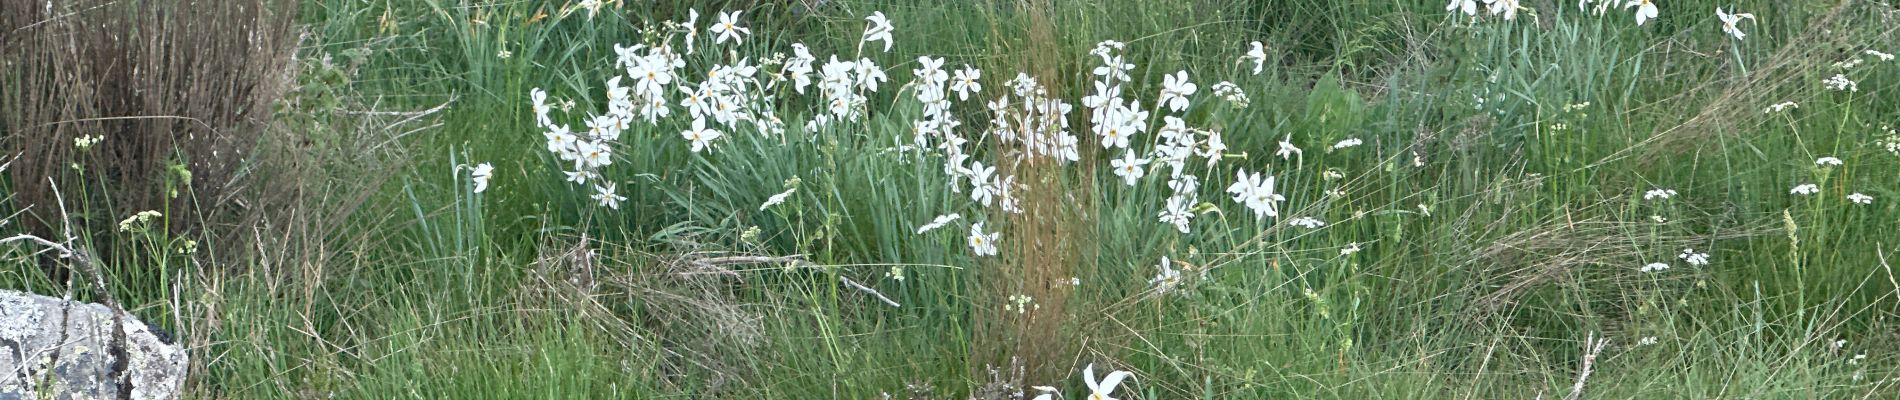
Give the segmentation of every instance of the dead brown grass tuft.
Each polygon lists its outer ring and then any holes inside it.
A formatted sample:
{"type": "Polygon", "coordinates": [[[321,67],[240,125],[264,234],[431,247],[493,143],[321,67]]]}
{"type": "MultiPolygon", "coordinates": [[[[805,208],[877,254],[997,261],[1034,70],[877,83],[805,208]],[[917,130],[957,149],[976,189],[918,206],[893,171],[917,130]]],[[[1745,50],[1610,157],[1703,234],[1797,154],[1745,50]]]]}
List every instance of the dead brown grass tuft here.
{"type": "Polygon", "coordinates": [[[167,210],[175,231],[195,230],[204,219],[197,211],[223,208],[226,194],[269,120],[272,103],[279,97],[294,47],[295,3],[287,0],[221,0],[75,1],[4,0],[0,5],[0,110],[0,148],[21,158],[9,171],[19,204],[28,210],[28,225],[46,235],[53,217],[53,184],[70,193],[87,193],[83,208],[101,216],[90,221],[93,229],[105,229],[119,217],[143,210],[167,210]],[[105,139],[79,159],[72,140],[93,134],[105,139]],[[191,172],[188,182],[167,167],[180,163],[191,172]],[[168,184],[190,187],[173,196],[168,184]]]}

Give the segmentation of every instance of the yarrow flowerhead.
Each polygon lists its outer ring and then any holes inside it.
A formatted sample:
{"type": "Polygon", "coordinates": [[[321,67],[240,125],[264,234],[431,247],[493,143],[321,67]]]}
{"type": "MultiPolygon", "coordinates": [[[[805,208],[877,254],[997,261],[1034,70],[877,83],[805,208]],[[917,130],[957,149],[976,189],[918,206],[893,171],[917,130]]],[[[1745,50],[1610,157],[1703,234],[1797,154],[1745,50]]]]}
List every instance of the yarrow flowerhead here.
{"type": "Polygon", "coordinates": [[[1692,266],[1701,266],[1709,264],[1709,254],[1705,253],[1697,253],[1691,248],[1685,248],[1678,257],[1692,266]]]}
{"type": "Polygon", "coordinates": [[[1819,193],[1820,191],[1818,186],[1814,184],[1800,184],[1790,190],[1790,194],[1801,195],[1811,195],[1819,193]]]}

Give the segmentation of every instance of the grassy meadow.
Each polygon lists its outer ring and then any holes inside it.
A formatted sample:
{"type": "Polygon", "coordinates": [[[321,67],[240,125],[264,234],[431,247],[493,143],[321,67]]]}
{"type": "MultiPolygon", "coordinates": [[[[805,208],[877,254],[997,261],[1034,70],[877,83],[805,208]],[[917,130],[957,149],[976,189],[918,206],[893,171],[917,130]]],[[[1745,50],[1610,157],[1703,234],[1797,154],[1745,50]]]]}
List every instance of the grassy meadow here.
{"type": "MultiPolygon", "coordinates": [[[[1113,397],[1125,399],[1652,399],[1892,399],[1900,391],[1900,92],[1900,3],[1884,0],[1653,0],[1656,16],[1637,24],[1638,7],[1518,0],[1509,20],[1477,0],[1475,16],[1437,0],[1205,0],[737,1],[294,0],[256,11],[287,18],[283,58],[258,79],[275,89],[226,174],[203,173],[201,152],[162,148],[152,164],[119,163],[137,135],[108,129],[35,134],[32,113],[2,114],[0,237],[36,232],[96,250],[109,295],[190,348],[189,399],[492,398],[1090,399],[1096,378],[1127,371],[1113,397]],[[56,204],[27,199],[52,173],[66,183],[56,204]],[[1716,9],[1749,16],[1726,31],[1716,9]],[[60,158],[28,151],[51,142],[60,158]]],[[[29,241],[0,243],[0,287],[96,300],[81,272],[29,241]]],[[[120,12],[110,6],[55,5],[48,15],[120,12]]],[[[0,102],[27,102],[31,91],[0,89],[0,102]]],[[[0,87],[38,75],[0,71],[0,87]]]]}

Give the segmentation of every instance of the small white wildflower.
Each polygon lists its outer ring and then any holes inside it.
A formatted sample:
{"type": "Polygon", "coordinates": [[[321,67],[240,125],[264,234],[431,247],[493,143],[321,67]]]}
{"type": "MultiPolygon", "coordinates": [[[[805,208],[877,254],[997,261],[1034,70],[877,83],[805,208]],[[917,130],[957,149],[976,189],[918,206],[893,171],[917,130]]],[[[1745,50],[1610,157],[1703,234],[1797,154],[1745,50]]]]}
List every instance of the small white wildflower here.
{"type": "Polygon", "coordinates": [[[1654,345],[1659,342],[1658,338],[1654,336],[1645,336],[1647,337],[1640,338],[1638,342],[1638,346],[1645,346],[1654,345]]]}
{"type": "Polygon", "coordinates": [[[1650,273],[1658,272],[1667,270],[1671,268],[1668,264],[1662,263],[1650,263],[1639,268],[1639,272],[1650,273]]]}
{"type": "Polygon", "coordinates": [[[1657,188],[1647,191],[1644,196],[1644,200],[1669,199],[1676,195],[1677,191],[1670,189],[1657,188]]]}
{"type": "Polygon", "coordinates": [[[892,266],[886,273],[886,277],[898,282],[903,282],[905,278],[905,274],[903,266],[899,265],[900,266],[892,266]]]}
{"type": "Polygon", "coordinates": [[[1838,158],[1830,156],[1827,156],[1819,158],[1814,162],[1818,166],[1839,166],[1843,165],[1843,161],[1838,158]]]}
{"type": "Polygon", "coordinates": [[[1857,82],[1851,80],[1843,74],[1836,74],[1823,82],[1827,89],[1837,91],[1841,91],[1858,92],[1858,87],[1857,82]]]}
{"type": "Polygon", "coordinates": [[[1851,194],[1846,197],[1852,202],[1858,204],[1871,204],[1873,201],[1873,197],[1865,194],[1856,192],[1851,194]]]}
{"type": "Polygon", "coordinates": [[[153,220],[162,217],[161,212],[149,210],[139,212],[123,220],[119,224],[119,230],[122,232],[142,231],[148,228],[153,220]]]}
{"type": "Polygon", "coordinates": [[[1030,296],[1018,294],[1009,297],[1008,302],[1005,306],[1005,311],[1014,311],[1019,314],[1023,314],[1032,309],[1040,309],[1040,305],[1034,303],[1034,299],[1030,296]]]}
{"type": "Polygon", "coordinates": [[[950,214],[942,215],[935,217],[933,221],[917,228],[916,234],[922,234],[942,227],[962,217],[957,213],[952,213],[950,214]]]}
{"type": "Polygon", "coordinates": [[[1819,193],[1820,190],[1816,184],[1800,184],[1790,190],[1790,194],[1801,195],[1811,195],[1819,193]]]}
{"type": "Polygon", "coordinates": [[[89,135],[85,136],[81,136],[74,139],[75,148],[82,151],[88,150],[99,142],[103,140],[103,136],[93,135],[89,135]]]}
{"type": "Polygon", "coordinates": [[[1838,351],[1842,349],[1847,345],[1848,341],[1844,339],[1839,339],[1830,343],[1830,349],[1833,351],[1838,351]]]}
{"type": "Polygon", "coordinates": [[[1358,252],[1362,250],[1358,242],[1351,242],[1345,247],[1340,249],[1340,255],[1345,256],[1353,254],[1358,252]]]}
{"type": "Polygon", "coordinates": [[[1288,221],[1288,224],[1309,229],[1315,229],[1323,227],[1327,224],[1324,221],[1310,217],[1298,217],[1288,221]]]}
{"type": "Polygon", "coordinates": [[[1862,53],[1873,56],[1884,62],[1887,61],[1891,61],[1895,60],[1895,55],[1875,50],[1869,49],[1862,53]]]}
{"type": "Polygon", "coordinates": [[[1331,149],[1336,150],[1358,146],[1364,143],[1362,140],[1357,138],[1348,138],[1338,142],[1331,146],[1331,149]]]}
{"type": "Polygon", "coordinates": [[[1650,218],[1653,222],[1660,224],[1665,223],[1669,220],[1661,215],[1651,215],[1650,218]]]}
{"type": "Polygon", "coordinates": [[[1685,248],[1678,257],[1692,266],[1701,266],[1709,264],[1709,254],[1705,253],[1697,253],[1691,248],[1685,248]]]}
{"type": "Polygon", "coordinates": [[[1799,108],[1798,103],[1790,101],[1779,103],[1770,106],[1764,109],[1764,113],[1770,113],[1781,112],[1788,109],[1799,108]]]}
{"type": "Polygon", "coordinates": [[[797,191],[797,187],[792,187],[782,192],[769,197],[758,209],[762,211],[770,207],[781,204],[797,191]]]}

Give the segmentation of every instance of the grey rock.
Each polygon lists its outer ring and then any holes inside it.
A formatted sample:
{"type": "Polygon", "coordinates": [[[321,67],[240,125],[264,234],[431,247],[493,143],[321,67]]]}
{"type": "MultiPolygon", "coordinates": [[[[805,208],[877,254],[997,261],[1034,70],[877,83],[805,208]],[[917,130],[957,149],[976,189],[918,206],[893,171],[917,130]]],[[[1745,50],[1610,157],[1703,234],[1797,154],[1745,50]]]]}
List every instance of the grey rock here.
{"type": "Polygon", "coordinates": [[[122,384],[129,384],[129,399],[175,399],[183,388],[187,365],[186,350],[163,339],[163,334],[129,313],[115,313],[106,306],[0,289],[0,400],[21,399],[124,399],[122,384]],[[113,334],[116,326],[122,326],[123,339],[113,334]]]}

